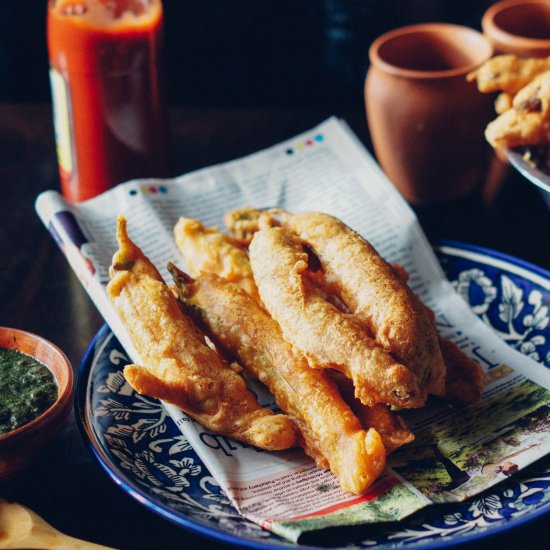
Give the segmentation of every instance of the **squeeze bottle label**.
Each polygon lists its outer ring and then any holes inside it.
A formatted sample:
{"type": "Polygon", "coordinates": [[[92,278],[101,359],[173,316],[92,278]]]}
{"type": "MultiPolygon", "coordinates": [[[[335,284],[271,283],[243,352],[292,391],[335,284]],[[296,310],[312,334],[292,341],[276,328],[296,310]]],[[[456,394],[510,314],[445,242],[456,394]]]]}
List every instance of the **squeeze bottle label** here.
{"type": "Polygon", "coordinates": [[[59,166],[64,171],[69,174],[73,169],[73,152],[71,134],[71,123],[70,108],[67,85],[64,78],[56,69],[50,67],[50,79],[52,95],[52,100],[57,157],[59,166]]]}

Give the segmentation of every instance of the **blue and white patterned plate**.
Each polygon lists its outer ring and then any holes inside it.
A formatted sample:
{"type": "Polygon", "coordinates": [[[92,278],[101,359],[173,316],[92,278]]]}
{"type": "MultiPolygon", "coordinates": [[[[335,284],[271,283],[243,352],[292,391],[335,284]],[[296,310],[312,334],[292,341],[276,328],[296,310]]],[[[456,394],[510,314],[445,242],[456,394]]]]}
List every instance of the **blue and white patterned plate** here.
{"type": "MultiPolygon", "coordinates": [[[[154,512],[176,524],[227,543],[260,549],[287,548],[294,546],[239,516],[219,489],[218,485],[158,401],[135,393],[124,380],[120,370],[129,360],[108,326],[103,326],[90,345],[80,367],[77,383],[76,407],[80,425],[95,457],[121,488],[154,512]]],[[[476,314],[491,326],[511,345],[532,358],[550,365],[550,274],[536,267],[507,256],[469,245],[447,242],[435,249],[443,268],[457,290],[468,302],[476,314]]],[[[369,528],[361,542],[357,542],[357,532],[349,546],[355,549],[377,546],[381,548],[409,547],[424,548],[470,541],[511,528],[550,511],[550,456],[477,497],[458,504],[430,507],[392,527],[369,528]]]]}

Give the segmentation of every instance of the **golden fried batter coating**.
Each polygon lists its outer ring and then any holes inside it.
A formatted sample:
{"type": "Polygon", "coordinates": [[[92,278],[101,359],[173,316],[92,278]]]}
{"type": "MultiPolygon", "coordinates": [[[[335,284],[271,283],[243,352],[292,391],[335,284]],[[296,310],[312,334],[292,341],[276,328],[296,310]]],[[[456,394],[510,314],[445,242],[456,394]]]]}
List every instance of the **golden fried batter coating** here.
{"type": "Polygon", "coordinates": [[[486,93],[501,91],[514,94],[524,87],[534,78],[541,73],[550,70],[550,57],[544,58],[521,58],[514,55],[500,55],[492,58],[478,68],[467,76],[467,80],[471,81],[476,80],[479,91],[486,93]]]}
{"type": "Polygon", "coordinates": [[[224,213],[224,223],[233,238],[247,247],[250,242],[254,233],[258,230],[258,224],[261,211],[252,207],[247,206],[224,213]]]}
{"type": "Polygon", "coordinates": [[[497,97],[494,104],[496,113],[501,114],[509,109],[513,106],[514,95],[506,92],[501,92],[497,97]]]}
{"type": "Polygon", "coordinates": [[[409,430],[404,421],[399,415],[391,410],[387,405],[380,403],[370,407],[364,405],[354,396],[354,388],[352,382],[341,373],[337,371],[331,370],[327,372],[331,380],[335,382],[339,390],[342,397],[360,421],[361,425],[364,429],[373,428],[379,433],[388,455],[398,448],[406,444],[411,443],[414,439],[414,434],[409,430]]]}
{"type": "Polygon", "coordinates": [[[246,250],[235,240],[213,227],[205,227],[199,220],[181,217],[174,228],[174,234],[177,245],[185,261],[192,276],[196,276],[203,271],[214,273],[240,286],[255,298],[259,299],[248,257],[246,250]]]}
{"type": "Polygon", "coordinates": [[[424,401],[428,394],[443,395],[445,386],[445,368],[438,343],[436,331],[426,315],[422,302],[406,285],[394,268],[384,260],[368,242],[338,219],[323,213],[307,213],[291,216],[288,226],[313,248],[323,267],[326,282],[342,300],[350,310],[368,329],[378,344],[416,375],[421,392],[420,398],[424,401]]]}
{"type": "MultiPolygon", "coordinates": [[[[483,385],[483,373],[481,367],[456,347],[453,343],[438,336],[438,341],[442,353],[445,366],[445,397],[468,404],[479,402],[483,385]]],[[[352,408],[361,421],[363,426],[374,427],[381,435],[388,452],[395,448],[409,442],[414,436],[408,431],[401,418],[394,414],[386,407],[381,405],[370,408],[363,405],[355,398],[351,399],[349,389],[353,398],[353,385],[342,383],[343,377],[339,376],[338,385],[346,401],[352,408]]],[[[273,211],[262,211],[247,207],[245,211],[249,220],[256,220],[248,225],[249,238],[252,238],[253,234],[260,229],[260,224],[264,227],[277,226],[281,224],[291,226],[292,214],[282,211],[278,211],[278,219],[268,221],[273,211]]],[[[344,304],[338,301],[336,297],[328,293],[326,289],[318,288],[320,294],[326,299],[337,305],[338,309],[349,312],[344,304]]],[[[403,283],[407,282],[409,277],[407,271],[398,264],[392,264],[392,269],[403,283]]],[[[433,312],[424,306],[427,315],[436,331],[435,318],[433,312]]],[[[238,220],[241,210],[235,210],[231,214],[238,220]]],[[[510,105],[513,98],[509,96],[510,105]]]]}
{"type": "Polygon", "coordinates": [[[539,75],[517,93],[513,99],[513,108],[519,111],[528,112],[536,112],[547,115],[550,111],[550,70],[539,75]]]}
{"type": "Polygon", "coordinates": [[[480,365],[463,352],[451,341],[440,337],[439,341],[447,371],[445,397],[449,399],[470,405],[480,402],[484,384],[484,374],[480,365]]]}
{"type": "Polygon", "coordinates": [[[395,360],[370,337],[364,325],[355,316],[344,313],[322,297],[308,277],[308,256],[303,247],[303,242],[290,232],[282,228],[272,228],[256,232],[250,246],[250,260],[262,301],[268,311],[279,324],[285,337],[306,356],[310,365],[316,368],[330,367],[340,371],[353,380],[357,397],[365,404],[370,406],[380,402],[405,407],[421,407],[424,401],[415,373],[395,360]]]}
{"type": "MultiPolygon", "coordinates": [[[[480,402],[484,384],[484,374],[482,368],[477,362],[470,358],[451,341],[438,335],[438,341],[442,354],[445,365],[446,376],[445,377],[445,397],[449,399],[470,405],[480,402]]],[[[397,264],[392,265],[404,282],[408,280],[409,276],[406,270],[401,266],[397,264]]],[[[436,331],[436,318],[435,314],[428,306],[424,305],[425,311],[428,318],[436,331]]]]}
{"type": "Polygon", "coordinates": [[[278,226],[290,215],[282,209],[275,208],[264,210],[257,209],[249,206],[245,206],[228,212],[224,216],[224,223],[228,229],[233,238],[246,246],[249,245],[255,232],[262,228],[278,226]]]}
{"type": "Polygon", "coordinates": [[[487,126],[485,134],[488,141],[494,148],[534,145],[550,142],[550,71],[546,71],[538,76],[515,95],[512,108],[504,112],[487,126]]]}
{"type": "Polygon", "coordinates": [[[252,393],[247,389],[243,379],[227,366],[217,354],[206,345],[203,335],[188,317],[184,315],[174,295],[162,280],[158,272],[141,251],[128,237],[125,219],[120,216],[117,222],[117,238],[120,249],[115,253],[110,271],[111,279],[107,288],[108,295],[126,328],[145,366],[129,365],[123,372],[130,385],[138,391],[177,405],[208,429],[268,450],[285,450],[296,443],[296,435],[290,419],[285,415],[276,415],[271,411],[260,407],[252,393]]]}
{"type": "Polygon", "coordinates": [[[309,367],[304,357],[285,340],[278,325],[260,305],[240,288],[212,274],[204,273],[193,281],[179,273],[174,266],[169,266],[184,304],[191,305],[190,312],[194,315],[198,314],[216,343],[233,354],[241,364],[270,389],[280,407],[294,422],[303,438],[302,444],[307,452],[320,467],[329,467],[336,475],[342,488],[356,494],[362,494],[382,472],[385,462],[386,452],[380,436],[375,429],[362,429],[360,422],[343,400],[337,388],[324,371],[315,370],[309,367]]]}
{"type": "Polygon", "coordinates": [[[489,123],[485,131],[485,136],[488,142],[496,149],[508,147],[510,148],[522,146],[535,145],[550,143],[550,120],[539,113],[518,111],[514,109],[510,109],[489,123]]]}

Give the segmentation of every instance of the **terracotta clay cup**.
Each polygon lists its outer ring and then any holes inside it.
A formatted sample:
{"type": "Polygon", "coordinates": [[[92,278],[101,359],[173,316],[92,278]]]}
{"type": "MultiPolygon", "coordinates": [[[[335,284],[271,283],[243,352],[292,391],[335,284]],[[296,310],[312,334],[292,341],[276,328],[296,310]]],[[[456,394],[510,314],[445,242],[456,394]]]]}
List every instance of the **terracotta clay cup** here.
{"type": "Polygon", "coordinates": [[[492,56],[492,47],[482,34],[470,28],[450,24],[431,23],[402,27],[382,35],[372,43],[369,51],[370,65],[365,84],[365,99],[368,124],[376,156],[386,174],[403,196],[412,204],[428,204],[451,200],[468,195],[484,183],[490,168],[492,153],[484,138],[484,130],[488,122],[494,117],[493,98],[477,91],[475,83],[467,82],[465,76],[492,56]]]}
{"type": "Polygon", "coordinates": [[[492,44],[495,54],[513,54],[524,57],[544,57],[550,55],[550,0],[506,0],[492,5],[485,13],[482,19],[482,31],[492,44]]]}
{"type": "Polygon", "coordinates": [[[58,386],[58,396],[53,405],[34,420],[6,434],[0,436],[0,483],[5,483],[13,480],[16,475],[39,456],[42,449],[63,427],[72,409],[73,377],[71,365],[68,359],[60,349],[50,342],[41,337],[22,330],[0,326],[0,347],[17,350],[33,357],[43,364],[52,372],[58,386]]]}

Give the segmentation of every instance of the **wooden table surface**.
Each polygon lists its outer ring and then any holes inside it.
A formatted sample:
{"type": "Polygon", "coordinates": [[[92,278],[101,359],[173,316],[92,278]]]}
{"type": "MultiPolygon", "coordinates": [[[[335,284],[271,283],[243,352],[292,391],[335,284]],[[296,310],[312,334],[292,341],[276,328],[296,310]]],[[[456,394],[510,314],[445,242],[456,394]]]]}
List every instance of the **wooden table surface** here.
{"type": "MultiPolygon", "coordinates": [[[[42,190],[59,188],[50,105],[2,104],[0,112],[0,325],[21,328],[42,335],[64,350],[76,370],[87,346],[103,323],[102,319],[34,211],[34,200],[42,190]]],[[[26,504],[56,527],[70,535],[117,548],[222,548],[226,546],[181,529],[155,516],[120,490],[92,458],[76,427],[72,417],[68,426],[21,479],[0,488],[0,496],[26,504]]],[[[550,269],[550,213],[537,190],[515,173],[509,173],[495,201],[488,206],[477,196],[454,203],[416,210],[422,225],[431,240],[453,239],[489,247],[550,269]]],[[[332,113],[243,110],[198,110],[178,108],[172,110],[173,175],[235,158],[273,144],[310,128],[332,113]]],[[[545,520],[540,519],[488,540],[469,544],[469,548],[485,548],[512,543],[523,549],[528,544],[546,544],[545,520]]],[[[363,113],[339,113],[367,145],[368,136],[363,113]]]]}

